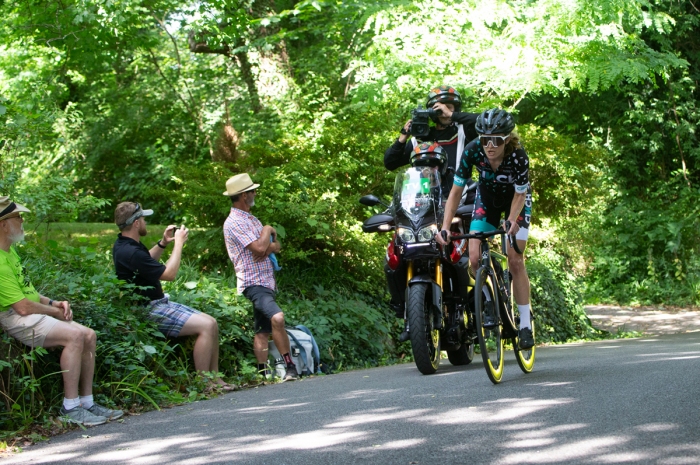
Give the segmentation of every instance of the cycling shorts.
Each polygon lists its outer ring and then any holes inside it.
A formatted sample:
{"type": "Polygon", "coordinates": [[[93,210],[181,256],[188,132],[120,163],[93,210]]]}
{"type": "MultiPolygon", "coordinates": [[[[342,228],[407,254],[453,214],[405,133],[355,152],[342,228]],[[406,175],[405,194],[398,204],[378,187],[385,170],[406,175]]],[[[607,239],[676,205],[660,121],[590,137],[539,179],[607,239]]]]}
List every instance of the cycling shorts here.
{"type": "MultiPolygon", "coordinates": [[[[514,195],[498,197],[485,191],[483,196],[481,190],[482,186],[478,186],[476,191],[476,195],[470,228],[470,232],[488,232],[497,229],[503,214],[505,219],[509,217],[513,196],[514,195]]],[[[516,236],[516,239],[526,241],[529,236],[529,228],[531,219],[532,203],[532,189],[528,187],[525,204],[518,216],[517,223],[520,227],[520,229],[516,236]]]]}

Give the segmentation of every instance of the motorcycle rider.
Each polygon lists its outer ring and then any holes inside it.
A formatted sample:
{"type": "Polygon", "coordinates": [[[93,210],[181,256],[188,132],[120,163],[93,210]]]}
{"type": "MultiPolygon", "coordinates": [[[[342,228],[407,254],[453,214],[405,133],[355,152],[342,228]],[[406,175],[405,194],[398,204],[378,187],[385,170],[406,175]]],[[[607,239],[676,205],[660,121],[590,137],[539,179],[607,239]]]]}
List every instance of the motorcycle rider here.
{"type": "MultiPolygon", "coordinates": [[[[524,250],[528,239],[532,205],[532,192],[529,180],[529,158],[520,143],[518,135],[514,132],[515,124],[511,115],[502,109],[494,108],[485,111],[477,118],[476,129],[480,134],[479,138],[468,144],[454,178],[454,184],[445,206],[443,226],[450,225],[459,204],[463,187],[471,176],[472,167],[476,167],[479,174],[479,181],[469,233],[494,231],[503,213],[510,224],[507,234],[515,236],[519,250],[524,250]]],[[[519,343],[521,349],[526,350],[534,346],[534,337],[531,329],[530,284],[523,256],[509,246],[507,252],[509,269],[512,275],[513,292],[520,316],[519,343]]],[[[472,272],[477,272],[480,252],[480,240],[469,239],[469,254],[472,272]]],[[[446,242],[440,234],[436,235],[437,242],[444,245],[451,239],[448,230],[446,242]]]]}
{"type": "MultiPolygon", "coordinates": [[[[445,175],[445,193],[450,192],[452,187],[452,179],[457,168],[466,144],[478,137],[474,126],[479,113],[473,113],[461,112],[462,98],[460,94],[454,87],[447,85],[442,85],[430,90],[427,97],[426,106],[440,112],[435,126],[431,126],[428,136],[421,140],[411,137],[408,144],[411,127],[411,120],[407,121],[401,129],[398,139],[384,152],[384,164],[387,169],[392,171],[398,168],[409,164],[414,151],[421,142],[435,142],[444,149],[447,155],[447,171],[445,175]]],[[[395,312],[397,318],[405,318],[404,330],[398,339],[402,342],[407,341],[409,337],[408,321],[405,317],[405,306],[406,270],[401,266],[393,271],[385,260],[384,270],[391,298],[390,305],[395,312]]],[[[463,203],[473,203],[474,196],[470,193],[463,203]]]]}

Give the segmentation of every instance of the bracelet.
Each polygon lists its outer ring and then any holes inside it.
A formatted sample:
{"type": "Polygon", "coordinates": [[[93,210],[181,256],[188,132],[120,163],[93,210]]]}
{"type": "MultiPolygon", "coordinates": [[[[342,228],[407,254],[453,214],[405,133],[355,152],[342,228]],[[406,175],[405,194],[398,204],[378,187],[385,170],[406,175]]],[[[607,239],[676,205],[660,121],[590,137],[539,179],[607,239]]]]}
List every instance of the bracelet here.
{"type": "Polygon", "coordinates": [[[167,246],[161,244],[160,241],[161,240],[158,240],[156,245],[160,248],[163,249],[165,249],[167,246]]]}
{"type": "Polygon", "coordinates": [[[48,306],[52,306],[52,303],[55,302],[51,299],[49,299],[48,306]]]}

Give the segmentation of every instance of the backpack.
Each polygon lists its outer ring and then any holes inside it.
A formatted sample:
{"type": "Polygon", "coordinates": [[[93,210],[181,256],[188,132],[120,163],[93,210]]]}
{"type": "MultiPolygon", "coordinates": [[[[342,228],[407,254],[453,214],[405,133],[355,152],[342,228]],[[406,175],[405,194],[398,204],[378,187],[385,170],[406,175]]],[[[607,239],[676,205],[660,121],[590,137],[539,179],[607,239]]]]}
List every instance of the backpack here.
{"type": "MultiPolygon", "coordinates": [[[[318,346],[313,336],[308,328],[302,325],[298,325],[293,328],[285,328],[289,337],[290,345],[290,355],[300,375],[308,375],[321,373],[320,366],[320,354],[318,346]]],[[[282,357],[273,340],[269,340],[269,355],[275,359],[275,365],[279,367],[282,357]]],[[[282,367],[278,368],[278,376],[283,376],[284,364],[282,360],[282,367]]]]}

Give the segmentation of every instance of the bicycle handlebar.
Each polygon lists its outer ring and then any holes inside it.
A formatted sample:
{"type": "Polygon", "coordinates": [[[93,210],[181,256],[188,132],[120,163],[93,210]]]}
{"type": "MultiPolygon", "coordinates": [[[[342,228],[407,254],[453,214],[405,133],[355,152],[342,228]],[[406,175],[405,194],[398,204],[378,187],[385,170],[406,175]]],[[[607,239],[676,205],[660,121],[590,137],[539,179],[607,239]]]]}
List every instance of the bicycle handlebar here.
{"type": "MultiPolygon", "coordinates": [[[[505,224],[506,230],[500,228],[492,231],[486,232],[478,232],[471,234],[454,235],[450,237],[451,240],[468,239],[475,239],[484,240],[490,237],[498,235],[506,235],[509,228],[510,230],[510,222],[506,221],[505,224]]],[[[507,235],[510,244],[517,254],[522,255],[523,251],[518,247],[516,239],[514,235],[507,235]]],[[[444,241],[447,237],[446,231],[441,231],[444,241]]]]}

